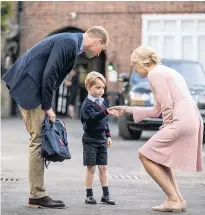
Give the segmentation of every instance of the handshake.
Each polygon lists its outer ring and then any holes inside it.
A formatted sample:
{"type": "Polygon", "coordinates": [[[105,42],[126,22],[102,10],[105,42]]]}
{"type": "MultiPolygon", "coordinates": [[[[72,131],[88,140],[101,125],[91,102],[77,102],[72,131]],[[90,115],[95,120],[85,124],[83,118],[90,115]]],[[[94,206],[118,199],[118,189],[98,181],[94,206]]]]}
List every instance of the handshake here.
{"type": "Polygon", "coordinates": [[[107,111],[112,117],[119,117],[123,115],[126,111],[126,106],[115,106],[108,108],[107,111]]]}

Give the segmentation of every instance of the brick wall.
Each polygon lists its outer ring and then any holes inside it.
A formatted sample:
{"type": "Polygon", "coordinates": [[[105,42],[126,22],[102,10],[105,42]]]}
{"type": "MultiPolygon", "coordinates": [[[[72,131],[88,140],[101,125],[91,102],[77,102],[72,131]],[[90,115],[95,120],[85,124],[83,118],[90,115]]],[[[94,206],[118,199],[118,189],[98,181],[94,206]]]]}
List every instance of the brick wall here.
{"type": "Polygon", "coordinates": [[[85,30],[94,25],[102,25],[108,32],[110,36],[110,42],[108,50],[106,52],[107,62],[112,59],[114,61],[116,70],[120,72],[128,72],[130,68],[130,53],[141,43],[141,15],[151,13],[203,13],[205,10],[205,2],[161,2],[65,2],[59,2],[23,2],[24,7],[23,14],[23,24],[22,29],[21,50],[22,53],[50,33],[64,27],[72,26],[80,29],[85,30]],[[70,12],[77,12],[77,17],[74,21],[70,17],[70,12]]]}

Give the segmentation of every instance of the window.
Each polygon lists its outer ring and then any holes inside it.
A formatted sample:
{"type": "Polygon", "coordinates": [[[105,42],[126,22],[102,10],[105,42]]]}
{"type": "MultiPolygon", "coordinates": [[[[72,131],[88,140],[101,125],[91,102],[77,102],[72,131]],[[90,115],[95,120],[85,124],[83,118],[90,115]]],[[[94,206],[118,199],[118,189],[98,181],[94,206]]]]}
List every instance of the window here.
{"type": "Polygon", "coordinates": [[[142,15],[142,44],[151,46],[159,53],[161,57],[165,58],[176,59],[183,59],[188,60],[199,61],[205,69],[205,14],[169,14],[165,15],[157,14],[151,15],[142,15]]]}

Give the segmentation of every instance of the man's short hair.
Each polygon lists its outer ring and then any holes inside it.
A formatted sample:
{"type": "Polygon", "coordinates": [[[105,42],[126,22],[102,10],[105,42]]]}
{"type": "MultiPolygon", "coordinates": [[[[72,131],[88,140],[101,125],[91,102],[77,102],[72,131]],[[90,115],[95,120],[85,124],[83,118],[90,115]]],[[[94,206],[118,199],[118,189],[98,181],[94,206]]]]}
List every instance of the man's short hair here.
{"type": "Polygon", "coordinates": [[[85,86],[87,90],[89,88],[96,84],[96,79],[98,78],[102,80],[105,85],[106,85],[106,80],[104,76],[98,72],[94,71],[93,71],[89,73],[88,74],[86,77],[85,82],[85,86]]]}
{"type": "Polygon", "coordinates": [[[85,32],[91,37],[102,39],[102,44],[107,44],[109,41],[109,36],[107,31],[101,26],[94,26],[90,28],[85,32]]]}

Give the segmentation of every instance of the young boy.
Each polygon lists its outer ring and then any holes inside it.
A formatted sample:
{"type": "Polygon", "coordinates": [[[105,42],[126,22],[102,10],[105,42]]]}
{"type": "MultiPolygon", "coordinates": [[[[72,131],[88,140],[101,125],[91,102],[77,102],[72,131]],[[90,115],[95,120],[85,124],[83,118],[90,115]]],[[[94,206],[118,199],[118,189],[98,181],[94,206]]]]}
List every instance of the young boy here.
{"type": "Polygon", "coordinates": [[[85,86],[88,92],[88,96],[84,101],[81,108],[81,121],[83,125],[84,134],[82,139],[83,145],[83,160],[84,166],[87,166],[86,171],[86,196],[85,203],[88,204],[97,204],[97,203],[93,196],[92,186],[94,173],[95,173],[96,165],[98,165],[100,176],[100,180],[102,187],[103,195],[100,201],[111,205],[115,205],[115,203],[110,197],[108,187],[107,164],[107,147],[110,147],[112,143],[108,123],[108,114],[112,112],[107,109],[107,105],[102,96],[104,93],[106,82],[104,76],[97,72],[90,72],[87,76],[85,80],[85,86]]]}

